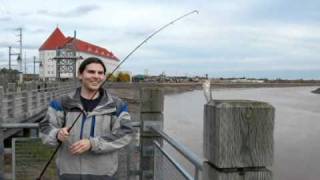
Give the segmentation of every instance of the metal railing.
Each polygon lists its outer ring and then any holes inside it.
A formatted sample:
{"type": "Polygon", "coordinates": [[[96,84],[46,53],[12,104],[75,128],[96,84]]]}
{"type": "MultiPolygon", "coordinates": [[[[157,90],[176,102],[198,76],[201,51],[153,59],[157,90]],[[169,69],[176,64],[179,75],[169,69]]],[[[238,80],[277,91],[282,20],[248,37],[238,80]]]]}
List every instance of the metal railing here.
{"type": "Polygon", "coordinates": [[[177,179],[198,180],[200,179],[200,173],[202,169],[203,160],[200,158],[186,147],[182,144],[172,138],[162,131],[153,127],[149,127],[150,129],[156,133],[164,140],[169,144],[178,152],[191,163],[194,167],[195,168],[194,175],[192,175],[172,156],[164,149],[160,142],[154,141],[155,149],[154,179],[166,179],[173,176],[177,179]],[[164,177],[165,172],[166,173],[172,173],[166,177],[164,177]],[[174,168],[165,167],[164,166],[169,166],[174,168]],[[162,157],[163,158],[158,158],[158,157],[162,157]],[[157,171],[161,171],[162,172],[157,172],[157,171]],[[176,171],[174,172],[171,171],[176,171]]]}
{"type": "MultiPolygon", "coordinates": [[[[0,139],[0,157],[4,157],[5,154],[9,152],[12,156],[11,167],[11,174],[9,178],[8,174],[9,172],[4,173],[4,161],[1,161],[0,168],[0,180],[8,178],[15,180],[24,179],[31,179],[35,178],[41,172],[38,172],[46,162],[54,149],[42,144],[38,133],[39,127],[39,123],[0,123],[0,135],[4,135],[6,131],[14,129],[37,129],[37,134],[33,137],[21,137],[12,139],[12,147],[10,151],[6,152],[4,148],[4,139],[0,139]]],[[[134,179],[135,174],[131,173],[138,171],[134,166],[133,161],[131,156],[135,155],[135,144],[130,144],[126,150],[121,150],[120,155],[122,159],[119,164],[127,169],[122,169],[118,173],[119,179],[134,179]]],[[[45,179],[56,179],[55,163],[52,163],[48,169],[48,171],[45,175],[45,179]]],[[[141,127],[139,122],[131,122],[132,126],[135,128],[141,127]]]]}
{"type": "MultiPolygon", "coordinates": [[[[16,129],[37,129],[39,128],[39,124],[37,123],[1,123],[0,126],[0,154],[1,158],[0,165],[0,179],[5,179],[6,177],[5,178],[4,166],[5,166],[4,162],[4,158],[3,158],[6,152],[5,153],[4,144],[4,137],[5,133],[4,132],[5,130],[16,129]]],[[[12,163],[11,167],[12,171],[12,179],[15,180],[16,176],[15,175],[16,170],[15,165],[15,153],[13,150],[12,155],[13,153],[12,159],[12,163]]]]}
{"type": "MultiPolygon", "coordinates": [[[[178,162],[177,157],[171,155],[163,146],[161,142],[155,141],[154,142],[154,180],[174,179],[179,180],[199,180],[202,169],[202,164],[203,160],[196,155],[186,147],[172,138],[162,131],[153,127],[149,127],[151,130],[160,136],[162,140],[163,140],[172,147],[181,155],[186,159],[193,165],[195,169],[194,173],[189,173],[183,164],[178,162]]],[[[4,130],[15,129],[39,129],[39,123],[4,123],[0,125],[0,134],[4,134],[4,130]]],[[[16,150],[13,149],[12,152],[13,161],[12,162],[12,179],[15,179],[17,166],[16,168],[16,150]]],[[[128,174],[127,179],[132,179],[128,176],[130,176],[130,164],[128,164],[127,169],[128,174]]],[[[140,126],[140,122],[133,122],[132,125],[136,128],[140,126]]],[[[23,138],[21,140],[15,141],[23,145],[24,141],[28,139],[23,138]]],[[[34,143],[35,139],[30,137],[29,139],[34,143]]],[[[4,147],[3,143],[0,147],[4,147]]],[[[4,149],[0,151],[0,152],[4,152],[4,149]]],[[[130,159],[126,162],[130,163],[130,159]]],[[[39,147],[42,144],[38,144],[39,147]]],[[[5,154],[1,154],[2,157],[5,154]]]]}

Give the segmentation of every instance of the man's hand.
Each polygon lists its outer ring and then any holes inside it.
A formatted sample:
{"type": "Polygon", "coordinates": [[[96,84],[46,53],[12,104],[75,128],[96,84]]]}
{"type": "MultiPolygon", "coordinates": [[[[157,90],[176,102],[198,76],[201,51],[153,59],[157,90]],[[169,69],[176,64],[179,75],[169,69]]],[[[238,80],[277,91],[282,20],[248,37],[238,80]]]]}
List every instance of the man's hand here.
{"type": "Polygon", "coordinates": [[[89,140],[87,139],[84,139],[80,140],[71,145],[69,149],[72,154],[77,155],[81,154],[87,151],[91,148],[91,144],[89,140]]]}
{"type": "Polygon", "coordinates": [[[68,128],[69,127],[63,127],[65,128],[61,128],[58,132],[57,137],[59,141],[64,142],[69,137],[68,128]]]}

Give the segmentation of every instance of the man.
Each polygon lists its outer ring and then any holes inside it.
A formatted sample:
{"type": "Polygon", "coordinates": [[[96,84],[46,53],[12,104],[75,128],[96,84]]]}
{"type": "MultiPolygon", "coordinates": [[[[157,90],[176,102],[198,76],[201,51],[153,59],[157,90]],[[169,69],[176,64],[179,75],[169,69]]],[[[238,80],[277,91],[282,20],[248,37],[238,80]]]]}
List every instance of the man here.
{"type": "Polygon", "coordinates": [[[57,154],[56,164],[58,169],[59,178],[62,180],[113,180],[118,167],[118,156],[117,151],[129,143],[132,138],[133,130],[129,123],[130,121],[127,105],[118,98],[111,95],[104,89],[100,87],[105,79],[106,68],[104,64],[100,59],[91,57],[83,61],[79,68],[78,77],[82,86],[71,93],[51,102],[46,116],[40,123],[40,136],[44,144],[53,145],[58,145],[59,141],[62,145],[57,154]],[[68,130],[79,114],[81,114],[79,119],[75,124],[73,128],[68,130]]]}

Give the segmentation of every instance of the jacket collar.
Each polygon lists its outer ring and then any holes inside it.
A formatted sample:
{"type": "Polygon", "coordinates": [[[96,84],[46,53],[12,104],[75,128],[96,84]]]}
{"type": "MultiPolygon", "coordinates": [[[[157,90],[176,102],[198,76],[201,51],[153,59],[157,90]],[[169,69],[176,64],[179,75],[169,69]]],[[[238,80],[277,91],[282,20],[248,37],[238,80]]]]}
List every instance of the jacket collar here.
{"type": "MultiPolygon", "coordinates": [[[[62,105],[64,110],[68,111],[72,111],[75,109],[80,109],[83,113],[84,111],[84,109],[81,102],[80,97],[81,91],[81,87],[79,87],[73,92],[67,95],[62,97],[62,105]]],[[[116,109],[115,110],[116,105],[111,96],[105,89],[102,88],[98,91],[101,91],[103,95],[100,102],[95,109],[92,112],[88,113],[94,115],[98,114],[102,114],[114,112],[116,109]]]]}

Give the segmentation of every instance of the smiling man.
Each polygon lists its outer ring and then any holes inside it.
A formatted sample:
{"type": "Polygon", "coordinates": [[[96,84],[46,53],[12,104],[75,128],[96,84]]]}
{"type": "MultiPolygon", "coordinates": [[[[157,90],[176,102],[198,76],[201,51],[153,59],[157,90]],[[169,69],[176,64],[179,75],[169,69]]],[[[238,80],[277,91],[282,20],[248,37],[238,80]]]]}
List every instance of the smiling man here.
{"type": "Polygon", "coordinates": [[[130,124],[130,116],[128,112],[127,104],[118,98],[111,95],[106,90],[101,87],[105,79],[106,68],[103,62],[97,58],[91,57],[83,61],[80,66],[78,77],[82,85],[71,93],[51,102],[46,116],[40,123],[40,136],[45,144],[57,146],[59,143],[63,143],[57,155],[56,163],[60,180],[116,180],[115,176],[118,166],[118,150],[128,144],[132,138],[133,130],[130,124]],[[81,114],[79,119],[71,130],[69,129],[79,114],[81,114]]]}

